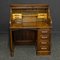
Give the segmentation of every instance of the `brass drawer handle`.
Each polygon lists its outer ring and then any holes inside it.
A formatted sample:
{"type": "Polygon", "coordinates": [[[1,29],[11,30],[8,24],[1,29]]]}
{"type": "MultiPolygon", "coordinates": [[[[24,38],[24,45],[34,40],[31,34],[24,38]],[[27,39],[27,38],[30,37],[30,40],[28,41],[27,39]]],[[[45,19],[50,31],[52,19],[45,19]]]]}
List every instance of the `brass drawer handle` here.
{"type": "Polygon", "coordinates": [[[43,33],[48,33],[48,31],[40,31],[43,33]]]}
{"type": "Polygon", "coordinates": [[[41,49],[48,49],[46,47],[42,47],[41,49]]]}
{"type": "Polygon", "coordinates": [[[41,42],[41,44],[47,44],[47,42],[41,42]]]}
{"type": "Polygon", "coordinates": [[[40,38],[49,38],[47,36],[43,36],[40,38]]]}

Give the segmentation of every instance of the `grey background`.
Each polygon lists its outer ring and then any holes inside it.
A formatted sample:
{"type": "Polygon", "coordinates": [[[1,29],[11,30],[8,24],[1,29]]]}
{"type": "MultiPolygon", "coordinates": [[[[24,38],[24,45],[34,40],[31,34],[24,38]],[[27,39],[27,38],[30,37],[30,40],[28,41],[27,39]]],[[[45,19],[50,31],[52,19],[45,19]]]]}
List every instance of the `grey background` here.
{"type": "Polygon", "coordinates": [[[42,4],[46,3],[50,5],[51,13],[53,24],[53,30],[52,28],[53,32],[57,33],[55,32],[59,33],[60,29],[60,11],[59,13],[60,9],[59,7],[60,3],[59,5],[60,0],[0,0],[0,33],[7,33],[9,29],[8,30],[9,26],[9,14],[10,4],[15,3],[20,3],[18,4],[22,3],[20,4],[25,3],[42,3],[40,4],[44,3],[42,4]]]}

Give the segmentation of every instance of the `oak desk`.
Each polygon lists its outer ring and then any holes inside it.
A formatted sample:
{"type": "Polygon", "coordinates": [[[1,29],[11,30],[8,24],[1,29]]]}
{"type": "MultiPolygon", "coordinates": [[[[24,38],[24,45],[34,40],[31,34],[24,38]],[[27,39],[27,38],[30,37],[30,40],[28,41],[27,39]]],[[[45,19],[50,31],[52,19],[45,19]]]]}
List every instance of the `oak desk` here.
{"type": "Polygon", "coordinates": [[[22,44],[35,44],[36,50],[36,54],[39,55],[49,55],[51,51],[51,34],[52,22],[50,14],[50,9],[48,4],[11,4],[10,9],[10,47],[11,57],[14,53],[14,49],[15,45],[19,44],[17,45],[22,44]]]}

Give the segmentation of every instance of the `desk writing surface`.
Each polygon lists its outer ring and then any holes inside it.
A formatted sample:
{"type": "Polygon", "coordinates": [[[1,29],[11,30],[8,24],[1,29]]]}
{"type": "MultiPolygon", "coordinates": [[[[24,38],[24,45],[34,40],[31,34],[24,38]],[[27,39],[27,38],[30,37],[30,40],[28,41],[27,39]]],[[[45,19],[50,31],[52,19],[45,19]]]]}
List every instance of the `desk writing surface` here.
{"type": "Polygon", "coordinates": [[[39,22],[35,27],[33,26],[29,26],[25,27],[20,25],[21,24],[17,25],[13,24],[13,25],[9,27],[11,28],[51,28],[48,24],[44,23],[43,24],[39,22]],[[37,25],[38,25],[38,26],[37,27],[37,25]]]}

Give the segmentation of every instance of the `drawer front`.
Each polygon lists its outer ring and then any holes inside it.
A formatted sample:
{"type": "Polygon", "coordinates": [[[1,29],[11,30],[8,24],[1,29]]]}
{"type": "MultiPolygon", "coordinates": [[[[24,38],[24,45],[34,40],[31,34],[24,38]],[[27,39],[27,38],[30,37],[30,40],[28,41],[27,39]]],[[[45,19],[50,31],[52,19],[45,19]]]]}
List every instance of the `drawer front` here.
{"type": "Polygon", "coordinates": [[[48,28],[42,28],[39,30],[43,32],[41,33],[46,33],[50,31],[50,29],[48,28]]]}
{"type": "Polygon", "coordinates": [[[45,34],[50,32],[47,30],[41,30],[41,33],[45,34]]]}
{"type": "Polygon", "coordinates": [[[41,45],[40,50],[44,51],[48,51],[50,48],[47,46],[42,46],[41,45]]]}
{"type": "Polygon", "coordinates": [[[37,50],[44,51],[49,51],[50,50],[50,46],[38,46],[37,50]]]}
{"type": "Polygon", "coordinates": [[[41,42],[45,42],[49,43],[50,41],[50,39],[40,39],[37,41],[41,42]]]}
{"type": "Polygon", "coordinates": [[[40,41],[36,44],[39,46],[49,46],[50,44],[50,42],[46,41],[40,41]]]}
{"type": "Polygon", "coordinates": [[[49,37],[49,35],[45,34],[47,35],[42,34],[40,35],[39,35],[41,39],[48,39],[49,37]]]}
{"type": "Polygon", "coordinates": [[[42,41],[40,40],[46,41],[50,40],[50,35],[38,35],[38,41],[42,41]]]}
{"type": "Polygon", "coordinates": [[[39,34],[49,34],[51,30],[48,28],[43,28],[41,29],[40,29],[37,31],[41,33],[39,34]]]}

